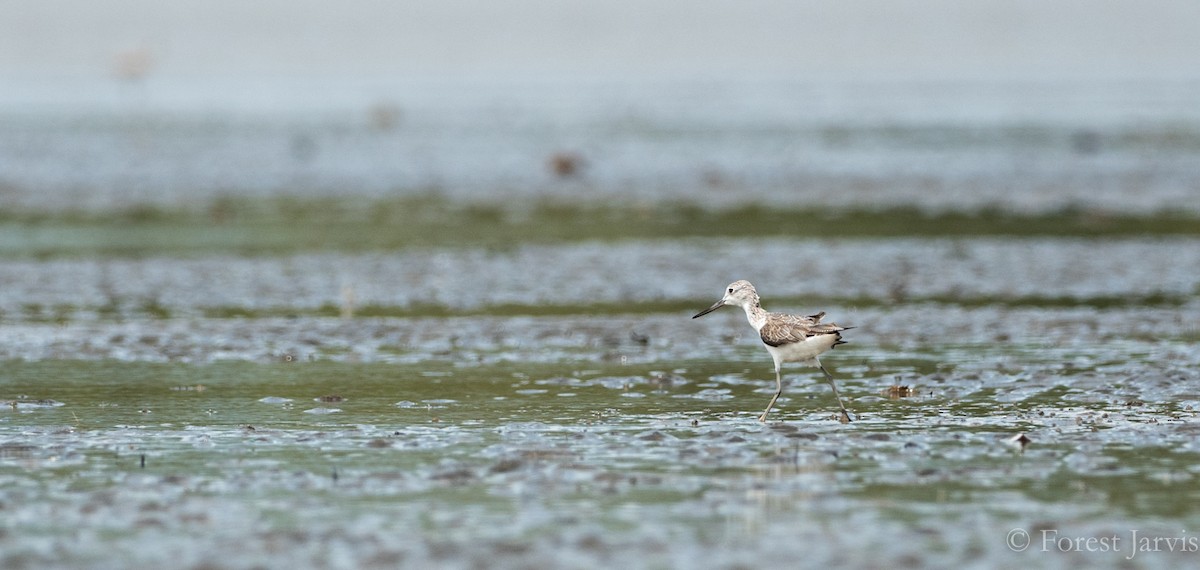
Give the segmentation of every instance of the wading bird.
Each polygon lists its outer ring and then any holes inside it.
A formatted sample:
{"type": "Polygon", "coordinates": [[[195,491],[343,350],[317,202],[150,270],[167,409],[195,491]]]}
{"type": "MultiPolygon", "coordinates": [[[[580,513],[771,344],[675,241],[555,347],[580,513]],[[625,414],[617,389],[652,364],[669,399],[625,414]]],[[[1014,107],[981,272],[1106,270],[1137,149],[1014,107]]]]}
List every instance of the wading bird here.
{"type": "Polygon", "coordinates": [[[762,308],[759,296],[751,282],[740,280],[730,284],[721,299],[708,308],[695,315],[694,319],[727,305],[738,306],[744,310],[751,325],[758,331],[761,341],[774,360],[777,390],[759,420],[764,422],[782,391],[781,367],[784,362],[798,362],[818,367],[825,376],[841,409],[841,422],[846,423],[852,420],[841,399],[832,376],[819,361],[818,356],[830,349],[846,342],[841,339],[841,331],[854,327],[843,327],[833,323],[819,323],[826,313],[822,312],[809,316],[802,316],[768,312],[762,308]]]}

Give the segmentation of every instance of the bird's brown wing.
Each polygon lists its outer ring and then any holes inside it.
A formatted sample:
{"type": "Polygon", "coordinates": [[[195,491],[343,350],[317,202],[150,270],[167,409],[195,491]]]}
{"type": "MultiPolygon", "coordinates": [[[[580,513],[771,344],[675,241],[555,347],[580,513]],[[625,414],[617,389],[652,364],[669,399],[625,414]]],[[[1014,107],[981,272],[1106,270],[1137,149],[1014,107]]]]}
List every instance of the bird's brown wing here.
{"type": "Polygon", "coordinates": [[[778,346],[800,342],[809,337],[828,334],[837,335],[837,344],[845,343],[841,340],[840,331],[847,329],[834,323],[819,323],[819,318],[825,316],[823,312],[809,317],[783,314],[771,314],[764,325],[760,330],[760,337],[763,343],[772,346],[778,346]]]}

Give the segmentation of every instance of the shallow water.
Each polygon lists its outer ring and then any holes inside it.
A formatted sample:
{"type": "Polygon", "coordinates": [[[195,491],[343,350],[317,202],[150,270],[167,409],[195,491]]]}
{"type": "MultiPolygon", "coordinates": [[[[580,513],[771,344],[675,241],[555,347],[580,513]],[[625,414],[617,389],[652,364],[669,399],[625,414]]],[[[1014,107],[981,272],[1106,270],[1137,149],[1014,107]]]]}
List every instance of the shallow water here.
{"type": "MultiPolygon", "coordinates": [[[[1055,566],[1188,563],[1197,553],[1137,551],[1133,537],[1185,538],[1200,521],[1188,504],[1200,494],[1196,476],[1200,357],[1192,326],[1166,317],[1169,312],[923,307],[919,314],[948,328],[925,336],[903,337],[912,316],[904,308],[863,310],[848,344],[825,357],[857,421],[839,425],[830,391],[810,369],[787,367],[788,388],[767,425],[755,420],[770,395],[770,359],[743,334],[742,317],[733,311],[694,321],[683,315],[603,317],[572,333],[573,318],[319,319],[193,321],[171,346],[196,345],[194,363],[158,361],[113,350],[90,360],[9,356],[0,374],[0,469],[4,566],[192,567],[315,566],[667,566],[729,567],[809,561],[831,565],[869,565],[885,559],[908,566],[964,564],[1055,566]],[[308,354],[222,353],[202,343],[217,330],[247,329],[251,338],[269,338],[286,327],[321,339],[308,354]],[[324,351],[354,336],[400,336],[420,330],[425,338],[403,355],[324,351]],[[1063,552],[1058,539],[1115,535],[1122,541],[1110,552],[1063,552]],[[447,331],[472,327],[518,342],[452,341],[447,331]],[[1132,335],[1123,324],[1140,316],[1158,323],[1154,331],[1132,335]],[[1031,440],[1025,448],[1007,440],[1023,432],[1031,440]]],[[[107,327],[178,327],[177,321],[53,325],[62,340],[91,336],[107,327]]]]}
{"type": "Polygon", "coordinates": [[[3,264],[0,331],[0,562],[5,568],[298,567],[737,567],[805,563],[833,566],[1105,566],[1187,564],[1197,555],[1195,510],[1200,399],[1194,239],[671,240],[526,246],[503,252],[466,248],[408,250],[383,254],[10,261],[3,264]],[[773,390],[771,362],[734,308],[692,320],[735,271],[759,281],[768,309],[827,312],[851,341],[824,357],[857,421],[840,425],[831,392],[812,368],[785,367],[787,387],[767,425],[755,421],[773,390]],[[368,306],[398,308],[391,316],[361,316],[368,306]],[[436,301],[442,309],[406,313],[398,309],[436,301]]]}
{"type": "Polygon", "coordinates": [[[524,245],[500,251],[484,247],[426,248],[364,253],[305,253],[272,257],[213,254],[195,257],[99,258],[6,261],[0,265],[0,318],[10,321],[64,321],[125,318],[306,313],[325,306],[340,309],[408,307],[421,304],[442,307],[445,311],[474,313],[498,307],[528,314],[543,305],[566,308],[608,303],[607,312],[649,303],[688,303],[707,306],[725,283],[744,277],[760,284],[769,309],[785,309],[775,299],[804,303],[895,304],[933,300],[958,302],[1054,300],[1064,303],[1104,298],[1116,305],[1155,295],[1183,301],[1200,291],[1200,241],[1193,237],[1151,239],[1134,237],[1091,240],[1074,238],[796,239],[716,238],[524,245]],[[474,273],[487,279],[462,279],[474,273]]]}

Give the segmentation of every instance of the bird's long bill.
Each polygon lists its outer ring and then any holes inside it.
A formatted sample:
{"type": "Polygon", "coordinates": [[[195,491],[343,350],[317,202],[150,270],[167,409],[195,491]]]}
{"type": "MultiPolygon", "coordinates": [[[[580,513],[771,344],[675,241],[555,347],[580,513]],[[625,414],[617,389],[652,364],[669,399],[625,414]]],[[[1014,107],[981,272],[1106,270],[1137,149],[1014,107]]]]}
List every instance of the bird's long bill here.
{"type": "Polygon", "coordinates": [[[693,319],[700,317],[713,311],[725,305],[724,299],[721,300],[719,300],[710,307],[700,312],[692,317],[693,319]]]}

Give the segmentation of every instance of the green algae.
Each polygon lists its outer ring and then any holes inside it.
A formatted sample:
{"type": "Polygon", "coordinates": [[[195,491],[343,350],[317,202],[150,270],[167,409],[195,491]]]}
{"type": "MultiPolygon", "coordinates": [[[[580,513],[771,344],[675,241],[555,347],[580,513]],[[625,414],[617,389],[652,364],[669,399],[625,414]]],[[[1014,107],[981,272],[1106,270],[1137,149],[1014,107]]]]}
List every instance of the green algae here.
{"type": "Polygon", "coordinates": [[[835,237],[1061,237],[1200,236],[1200,218],[1180,212],[1133,214],[1071,207],[1046,213],[1021,213],[994,208],[975,211],[928,211],[906,207],[875,209],[812,209],[750,205],[713,209],[682,202],[625,205],[536,199],[502,204],[453,202],[432,194],[392,199],[345,201],[329,198],[307,198],[258,200],[223,198],[206,207],[168,209],[156,206],[138,206],[116,211],[57,212],[11,211],[0,214],[0,257],[50,258],[90,255],[113,256],[194,255],[213,253],[276,255],[307,251],[385,251],[419,247],[477,246],[483,244],[501,250],[525,244],[723,236],[820,238],[835,237]]]}

